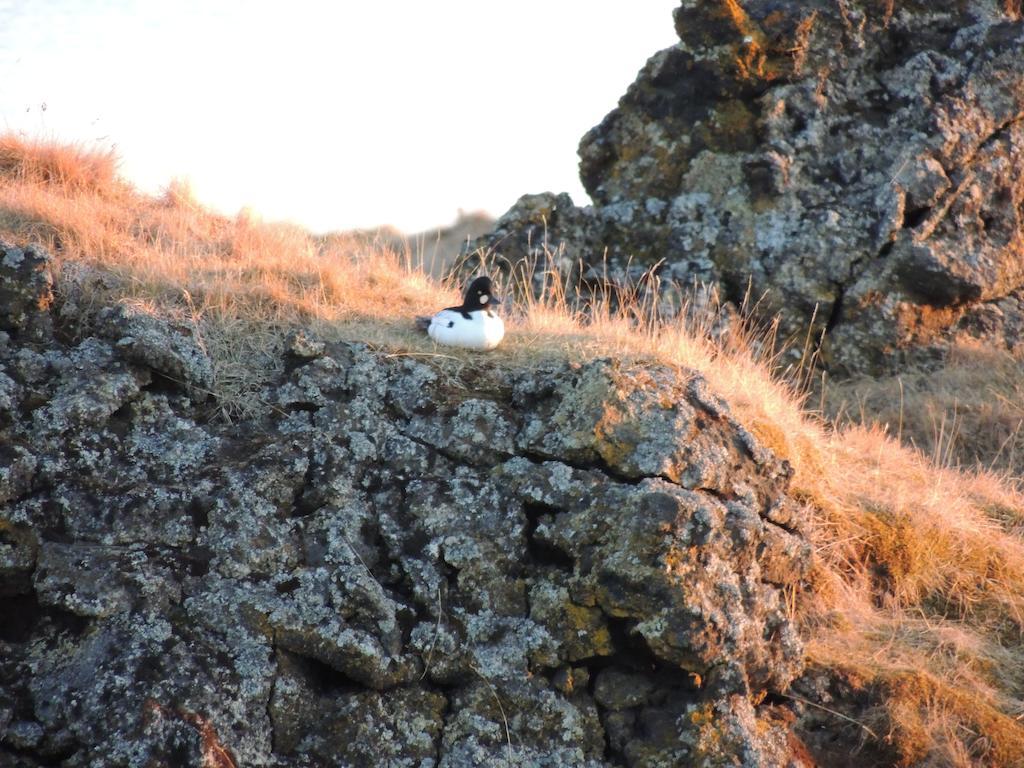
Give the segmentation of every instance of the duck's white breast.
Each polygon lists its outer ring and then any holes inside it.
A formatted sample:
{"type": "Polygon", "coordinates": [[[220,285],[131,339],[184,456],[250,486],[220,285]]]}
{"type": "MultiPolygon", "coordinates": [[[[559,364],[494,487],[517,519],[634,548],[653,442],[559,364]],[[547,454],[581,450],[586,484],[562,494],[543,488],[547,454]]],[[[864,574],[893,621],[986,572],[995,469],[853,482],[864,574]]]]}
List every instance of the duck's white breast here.
{"type": "Polygon", "coordinates": [[[470,313],[468,318],[458,311],[442,310],[433,317],[427,332],[438,344],[474,349],[485,350],[494,349],[504,336],[504,325],[502,319],[497,315],[485,310],[477,310],[470,313]]]}

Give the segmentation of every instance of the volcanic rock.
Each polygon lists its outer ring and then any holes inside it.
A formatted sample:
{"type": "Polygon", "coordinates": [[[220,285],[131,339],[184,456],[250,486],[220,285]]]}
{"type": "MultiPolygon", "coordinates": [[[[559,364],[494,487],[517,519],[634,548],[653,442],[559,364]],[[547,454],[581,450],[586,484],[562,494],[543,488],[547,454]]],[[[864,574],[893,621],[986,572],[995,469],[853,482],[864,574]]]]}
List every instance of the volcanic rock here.
{"type": "MultiPolygon", "coordinates": [[[[788,495],[789,467],[742,427],[696,372],[606,360],[552,361],[525,369],[482,362],[455,367],[427,359],[387,355],[358,344],[327,343],[315,356],[291,354],[265,395],[274,405],[265,417],[227,424],[210,418],[212,406],[192,397],[194,357],[173,323],[151,314],[140,324],[110,308],[118,332],[83,338],[13,326],[0,350],[6,404],[0,426],[0,762],[19,766],[218,765],[564,766],[799,765],[780,694],[803,669],[803,651],[782,593],[799,585],[811,559],[798,504],[788,495]],[[146,351],[165,339],[163,354],[146,351]]],[[[17,296],[32,270],[0,275],[0,290],[17,296]]]]}
{"type": "Polygon", "coordinates": [[[474,245],[501,265],[525,258],[570,272],[580,263],[579,278],[625,281],[629,273],[655,267],[665,289],[707,282],[736,305],[748,294],[760,313],[781,316],[783,336],[826,335],[819,358],[834,371],[879,373],[898,367],[909,358],[924,362],[939,356],[952,340],[964,334],[1015,350],[1021,347],[1024,311],[1024,27],[1019,3],[973,0],[931,2],[727,0],[684,0],[674,14],[679,43],[652,56],[617,107],[580,141],[580,177],[594,205],[577,208],[567,195],[526,195],[497,222],[494,232],[474,245]]]}

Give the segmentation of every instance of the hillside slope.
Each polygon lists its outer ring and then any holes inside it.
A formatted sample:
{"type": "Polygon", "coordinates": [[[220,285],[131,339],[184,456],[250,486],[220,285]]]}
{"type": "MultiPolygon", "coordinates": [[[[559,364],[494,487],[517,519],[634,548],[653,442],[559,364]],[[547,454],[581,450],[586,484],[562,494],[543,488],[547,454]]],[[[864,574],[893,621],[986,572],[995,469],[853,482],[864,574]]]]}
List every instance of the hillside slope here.
{"type": "Polygon", "coordinates": [[[440,350],[406,330],[410,316],[447,299],[444,289],[362,244],[326,253],[295,228],[220,218],[181,198],[147,199],[117,180],[108,158],[9,138],[0,143],[0,288],[0,598],[6,620],[0,633],[0,754],[16,765],[89,765],[151,759],[198,765],[296,765],[324,759],[358,765],[387,754],[398,764],[662,765],[690,759],[694,764],[1017,765],[1024,750],[1021,629],[1024,616],[1023,499],[995,477],[942,470],[875,430],[825,430],[733,333],[713,344],[698,325],[596,311],[584,324],[553,294],[512,307],[508,345],[486,356],[440,350]]]}

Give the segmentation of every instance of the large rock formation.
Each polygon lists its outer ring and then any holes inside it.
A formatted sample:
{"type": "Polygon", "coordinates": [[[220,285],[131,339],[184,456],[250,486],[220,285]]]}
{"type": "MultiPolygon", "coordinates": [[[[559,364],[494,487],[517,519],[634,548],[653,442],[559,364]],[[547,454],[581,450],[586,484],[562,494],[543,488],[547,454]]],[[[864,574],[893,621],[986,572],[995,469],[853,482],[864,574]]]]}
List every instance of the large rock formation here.
{"type": "Polygon", "coordinates": [[[44,255],[5,246],[0,254],[0,295],[13,297],[0,316],[0,760],[4,766],[178,765],[183,766],[549,766],[800,765],[789,714],[776,697],[803,668],[802,648],[782,597],[805,573],[809,557],[798,506],[787,495],[789,469],[738,424],[698,374],[598,360],[509,370],[486,360],[448,368],[421,358],[377,353],[357,344],[318,344],[295,338],[281,378],[266,389],[267,418],[234,424],[212,421],[202,386],[215,374],[198,338],[158,318],[115,307],[89,318],[96,335],[75,337],[74,301],[53,303],[44,255]]]}
{"type": "Polygon", "coordinates": [[[603,273],[602,260],[607,253],[612,275],[657,264],[664,284],[704,281],[720,286],[725,297],[738,303],[748,288],[764,313],[781,313],[785,332],[828,331],[822,360],[838,371],[883,371],[909,356],[927,360],[960,332],[1018,349],[1024,329],[1024,27],[1018,0],[850,0],[803,2],[768,0],[684,0],[674,14],[680,43],[653,56],[615,109],[580,141],[580,176],[595,205],[579,208],[566,195],[525,195],[478,246],[513,262],[545,246],[565,269],[581,261],[603,273]]]}

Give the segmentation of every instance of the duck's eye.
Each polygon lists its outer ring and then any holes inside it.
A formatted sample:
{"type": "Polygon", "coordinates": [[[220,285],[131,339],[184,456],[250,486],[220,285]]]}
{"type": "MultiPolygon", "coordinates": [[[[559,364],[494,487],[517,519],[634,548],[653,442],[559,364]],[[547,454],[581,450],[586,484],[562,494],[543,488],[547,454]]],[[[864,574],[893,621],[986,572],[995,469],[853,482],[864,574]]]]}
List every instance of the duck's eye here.
{"type": "Polygon", "coordinates": [[[486,304],[489,300],[489,295],[485,294],[482,294],[479,299],[479,300],[481,304],[486,304]]]}

